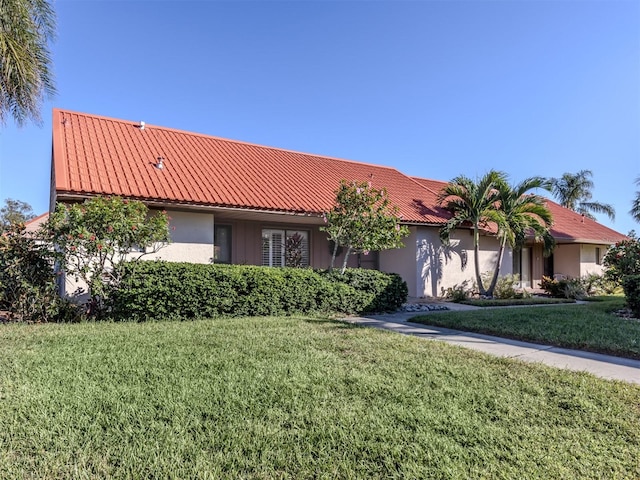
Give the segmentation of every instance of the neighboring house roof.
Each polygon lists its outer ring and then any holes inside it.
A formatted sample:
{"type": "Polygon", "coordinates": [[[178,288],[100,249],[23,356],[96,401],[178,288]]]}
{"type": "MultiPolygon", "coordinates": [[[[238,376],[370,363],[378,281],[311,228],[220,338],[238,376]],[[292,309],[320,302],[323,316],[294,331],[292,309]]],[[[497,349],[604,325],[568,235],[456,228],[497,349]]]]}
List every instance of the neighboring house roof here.
{"type": "Polygon", "coordinates": [[[25,233],[33,234],[38,231],[42,224],[48,220],[49,215],[48,211],[26,222],[25,223],[25,233]]]}
{"type": "MultiPolygon", "coordinates": [[[[312,215],[319,215],[332,207],[340,180],[370,181],[374,187],[387,189],[392,203],[398,206],[404,223],[442,225],[451,217],[450,213],[437,205],[437,194],[448,182],[406,176],[393,168],[280,149],[135,122],[63,110],[53,109],[53,171],[57,200],[70,200],[96,195],[117,195],[146,201],[187,206],[213,207],[312,215]],[[163,169],[156,168],[158,157],[163,157],[163,169]]],[[[614,243],[627,237],[550,201],[548,205],[556,221],[552,232],[558,242],[614,243]]]]}
{"type": "Polygon", "coordinates": [[[160,201],[180,204],[318,215],[332,207],[340,180],[371,181],[374,187],[386,188],[393,203],[399,207],[403,220],[409,223],[442,224],[449,215],[443,210],[435,208],[429,192],[412,179],[393,168],[273,148],[150,125],[98,116],[55,109],[53,115],[53,157],[56,194],[61,200],[90,195],[117,195],[151,201],[160,201]],[[155,168],[159,157],[163,157],[163,169],[155,168]]]}

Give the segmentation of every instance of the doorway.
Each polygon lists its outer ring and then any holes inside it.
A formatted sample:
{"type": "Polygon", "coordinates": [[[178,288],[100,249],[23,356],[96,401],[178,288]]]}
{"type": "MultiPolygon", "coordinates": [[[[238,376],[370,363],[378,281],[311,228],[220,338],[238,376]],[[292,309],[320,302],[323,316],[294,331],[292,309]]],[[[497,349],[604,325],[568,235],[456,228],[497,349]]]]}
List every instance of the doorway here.
{"type": "Polygon", "coordinates": [[[518,274],[520,278],[520,287],[525,288],[531,288],[531,249],[528,247],[523,247],[521,250],[513,252],[513,274],[518,274]]]}

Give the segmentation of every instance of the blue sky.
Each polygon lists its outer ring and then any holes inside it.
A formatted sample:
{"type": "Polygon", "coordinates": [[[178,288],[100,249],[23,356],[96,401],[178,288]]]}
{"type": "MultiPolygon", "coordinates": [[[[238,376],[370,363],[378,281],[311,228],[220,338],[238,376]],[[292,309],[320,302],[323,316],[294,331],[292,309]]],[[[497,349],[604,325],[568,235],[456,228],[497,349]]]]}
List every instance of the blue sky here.
{"type": "Polygon", "coordinates": [[[52,48],[58,95],[43,105],[43,125],[18,128],[11,122],[0,128],[0,200],[9,197],[28,201],[38,214],[48,209],[51,147],[51,111],[54,107],[159,125],[294,150],[396,167],[407,174],[447,181],[462,173],[475,178],[492,168],[507,172],[514,182],[536,174],[551,177],[590,168],[594,174],[594,200],[613,204],[618,214],[614,223],[601,215],[601,222],[623,233],[640,228],[628,215],[640,170],[640,4],[637,0],[439,1],[198,1],[125,1],[57,0],[53,4],[58,16],[58,38],[52,48]]]}

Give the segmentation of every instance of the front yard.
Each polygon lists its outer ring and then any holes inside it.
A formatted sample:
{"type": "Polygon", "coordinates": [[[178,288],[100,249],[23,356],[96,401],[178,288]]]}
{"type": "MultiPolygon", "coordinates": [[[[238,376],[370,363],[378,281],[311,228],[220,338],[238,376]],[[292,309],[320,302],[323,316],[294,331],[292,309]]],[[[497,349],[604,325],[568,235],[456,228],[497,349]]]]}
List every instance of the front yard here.
{"type": "Polygon", "coordinates": [[[413,318],[412,322],[444,327],[522,340],[631,358],[640,359],[640,320],[616,316],[614,312],[624,309],[625,297],[605,296],[596,298],[584,305],[572,305],[488,308],[480,310],[460,312],[447,312],[413,318]]]}
{"type": "Polygon", "coordinates": [[[298,317],[269,317],[156,323],[93,323],[70,325],[2,325],[0,333],[0,478],[523,478],[640,478],[640,387],[546,367],[495,358],[448,345],[372,329],[360,328],[322,318],[298,317]]]}

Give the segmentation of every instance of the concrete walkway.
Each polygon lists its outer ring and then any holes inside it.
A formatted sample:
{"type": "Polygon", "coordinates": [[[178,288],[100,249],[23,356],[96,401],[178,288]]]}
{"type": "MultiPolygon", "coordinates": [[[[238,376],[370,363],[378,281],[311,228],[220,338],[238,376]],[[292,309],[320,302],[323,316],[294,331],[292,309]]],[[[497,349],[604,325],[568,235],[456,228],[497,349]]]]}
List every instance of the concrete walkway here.
{"type": "MultiPolygon", "coordinates": [[[[398,313],[360,317],[349,317],[344,321],[364,326],[383,329],[427,339],[444,341],[448,343],[476,350],[497,356],[518,359],[524,361],[542,363],[549,366],[577,371],[585,371],[602,378],[623,381],[640,384],[640,361],[606,355],[531,343],[474,333],[460,331],[441,327],[428,326],[407,321],[419,314],[400,312],[398,313]]],[[[456,305],[455,309],[460,309],[461,305],[456,305]]]]}

